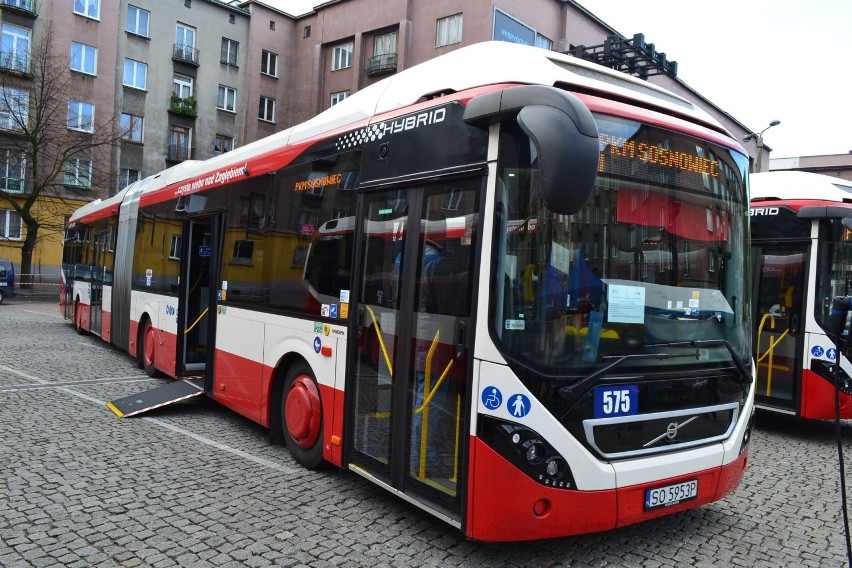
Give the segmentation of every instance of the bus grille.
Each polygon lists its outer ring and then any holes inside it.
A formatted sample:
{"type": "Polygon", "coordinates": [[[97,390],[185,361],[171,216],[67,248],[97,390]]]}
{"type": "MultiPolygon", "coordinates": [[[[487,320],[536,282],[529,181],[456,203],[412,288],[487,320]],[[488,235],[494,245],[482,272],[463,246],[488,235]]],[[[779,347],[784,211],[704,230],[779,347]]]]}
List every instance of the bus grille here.
{"type": "Polygon", "coordinates": [[[618,459],[679,450],[724,440],[729,437],[737,421],[740,405],[736,402],[726,404],[679,410],[610,418],[588,419],[583,421],[586,438],[590,446],[606,459],[618,459]]]}

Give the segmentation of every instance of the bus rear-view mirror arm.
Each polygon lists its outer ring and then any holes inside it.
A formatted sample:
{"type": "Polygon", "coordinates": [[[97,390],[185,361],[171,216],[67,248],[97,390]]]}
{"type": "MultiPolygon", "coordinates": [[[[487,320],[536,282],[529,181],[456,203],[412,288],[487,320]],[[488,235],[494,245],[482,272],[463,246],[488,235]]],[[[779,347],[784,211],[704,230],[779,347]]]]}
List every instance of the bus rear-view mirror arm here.
{"type": "Polygon", "coordinates": [[[556,213],[569,215],[580,211],[592,193],[596,179],[599,160],[599,142],[597,125],[589,109],[575,96],[565,91],[553,87],[529,85],[510,88],[480,96],[470,100],[465,110],[464,119],[467,123],[486,127],[494,120],[502,120],[513,115],[524,132],[529,136],[536,148],[539,180],[543,198],[548,207],[556,213]]]}

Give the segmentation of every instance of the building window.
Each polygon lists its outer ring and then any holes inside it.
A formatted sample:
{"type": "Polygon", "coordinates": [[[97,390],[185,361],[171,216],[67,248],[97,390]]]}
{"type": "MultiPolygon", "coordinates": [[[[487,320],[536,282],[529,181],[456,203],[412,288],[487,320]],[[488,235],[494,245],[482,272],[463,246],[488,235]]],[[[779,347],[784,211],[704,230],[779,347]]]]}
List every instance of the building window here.
{"type": "Polygon", "coordinates": [[[143,90],[145,90],[147,85],[147,64],[129,59],[125,59],[124,64],[124,70],[123,85],[143,90]]]}
{"type": "Polygon", "coordinates": [[[100,0],[74,0],[74,13],[93,19],[99,19],[100,0]]]}
{"type": "Polygon", "coordinates": [[[138,116],[126,113],[122,113],[120,126],[121,130],[121,138],[124,140],[141,144],[143,141],[143,117],[138,116]]]}
{"type": "Polygon", "coordinates": [[[234,244],[233,255],[229,262],[232,264],[237,264],[252,265],[254,242],[249,240],[237,240],[234,244]]]}
{"type": "Polygon", "coordinates": [[[0,67],[29,74],[30,33],[32,32],[28,29],[4,23],[2,26],[2,51],[0,51],[0,67]]]}
{"type": "Polygon", "coordinates": [[[552,50],[553,46],[553,41],[541,35],[537,34],[535,42],[536,47],[543,48],[543,49],[552,50]]]}
{"type": "Polygon", "coordinates": [[[69,158],[65,166],[65,185],[81,188],[91,188],[92,168],[92,161],[87,159],[77,158],[69,158]]]}
{"type": "Polygon", "coordinates": [[[311,26],[309,25],[307,26],[305,26],[303,32],[303,38],[309,38],[311,35],[311,26]]]}
{"type": "Polygon", "coordinates": [[[191,97],[193,94],[193,78],[177,74],[173,75],[173,94],[177,97],[184,99],[191,97]]]}
{"type": "Polygon", "coordinates": [[[9,193],[23,193],[25,188],[25,157],[22,152],[10,149],[0,149],[0,189],[9,193]]]}
{"type": "Polygon", "coordinates": [[[20,216],[17,212],[12,210],[0,209],[0,238],[10,240],[21,240],[22,226],[22,221],[20,216]]]}
{"type": "Polygon", "coordinates": [[[221,47],[220,62],[228,65],[237,66],[238,48],[238,42],[224,37],[222,39],[221,47]]]}
{"type": "Polygon", "coordinates": [[[226,86],[220,85],[219,87],[217,107],[218,109],[231,112],[235,112],[236,90],[226,86]]]}
{"type": "Polygon", "coordinates": [[[80,131],[93,132],[94,114],[94,104],[71,100],[68,105],[67,124],[67,128],[80,131]]]}
{"type": "Polygon", "coordinates": [[[196,29],[179,24],[176,25],[176,37],[174,49],[174,57],[178,59],[194,63],[197,63],[197,57],[195,48],[196,36],[196,29]]]}
{"type": "Polygon", "coordinates": [[[71,52],[70,69],[76,71],[92,75],[96,75],[97,61],[97,48],[76,42],[72,42],[71,52]]]}
{"type": "Polygon", "coordinates": [[[181,161],[190,159],[191,149],[190,143],[191,141],[191,130],[187,127],[172,125],[169,132],[169,142],[167,158],[172,161],[181,161]]]}
{"type": "Polygon", "coordinates": [[[459,13],[449,17],[438,19],[437,25],[436,47],[459,43],[462,41],[463,14],[459,13]]]}
{"type": "Polygon", "coordinates": [[[180,260],[181,256],[182,235],[172,235],[169,253],[169,259],[176,260],[180,260]]]}
{"type": "Polygon", "coordinates": [[[29,94],[27,91],[7,87],[3,87],[0,93],[0,129],[20,132],[25,130],[28,126],[29,94]]]}
{"type": "Polygon", "coordinates": [[[337,104],[348,97],[350,93],[349,91],[342,91],[336,92],[331,94],[330,106],[333,106],[337,104]]]}
{"type": "Polygon", "coordinates": [[[149,37],[149,30],[150,12],[132,5],[128,5],[126,28],[126,31],[144,37],[149,37]]]}
{"type": "Polygon", "coordinates": [[[136,169],[125,168],[121,168],[120,172],[119,183],[119,190],[120,190],[141,179],[141,171],[136,169]]]}
{"type": "Polygon", "coordinates": [[[258,118],[261,120],[274,123],[275,121],[275,99],[261,96],[260,98],[258,118]]]}
{"type": "Polygon", "coordinates": [[[396,54],[397,33],[395,32],[384,34],[374,37],[374,56],[396,54]]]}
{"type": "Polygon", "coordinates": [[[233,138],[228,136],[220,135],[216,134],[214,141],[214,154],[220,154],[231,151],[233,148],[233,138]]]}
{"type": "Polygon", "coordinates": [[[354,44],[350,42],[346,44],[335,46],[332,50],[332,63],[331,70],[333,71],[351,67],[352,65],[352,59],[354,44]]]}
{"type": "Polygon", "coordinates": [[[263,50],[262,49],[261,71],[262,74],[274,77],[278,77],[278,55],[274,53],[263,50]]]}
{"type": "Polygon", "coordinates": [[[270,20],[269,23],[269,29],[271,30],[275,30],[275,21],[270,20]]]}

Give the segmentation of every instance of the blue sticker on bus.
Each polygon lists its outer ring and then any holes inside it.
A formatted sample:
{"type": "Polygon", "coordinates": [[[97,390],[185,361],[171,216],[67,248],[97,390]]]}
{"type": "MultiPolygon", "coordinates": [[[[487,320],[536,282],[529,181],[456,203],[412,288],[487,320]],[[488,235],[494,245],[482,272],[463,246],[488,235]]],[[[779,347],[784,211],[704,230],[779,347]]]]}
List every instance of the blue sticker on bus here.
{"type": "Polygon", "coordinates": [[[317,336],[314,341],[314,342],[313,346],[316,353],[320,352],[322,347],[322,343],[321,338],[317,336]]]}
{"type": "Polygon", "coordinates": [[[491,386],[485,388],[482,392],[481,398],[484,406],[488,409],[493,411],[499,408],[502,403],[502,394],[498,388],[491,386]]]}
{"type": "Polygon", "coordinates": [[[605,418],[634,415],[638,414],[638,385],[619,385],[615,386],[597,387],[594,392],[594,418],[605,418]]]}
{"type": "Polygon", "coordinates": [[[523,394],[512,394],[507,401],[507,408],[512,416],[521,418],[526,416],[530,412],[531,408],[530,398],[523,394]]]}

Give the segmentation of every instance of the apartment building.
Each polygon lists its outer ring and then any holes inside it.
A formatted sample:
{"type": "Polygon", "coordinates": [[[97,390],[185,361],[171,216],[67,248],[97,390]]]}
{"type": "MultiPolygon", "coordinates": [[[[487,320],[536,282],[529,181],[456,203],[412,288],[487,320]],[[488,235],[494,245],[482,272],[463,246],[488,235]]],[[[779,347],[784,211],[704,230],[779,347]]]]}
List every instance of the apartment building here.
{"type": "MultiPolygon", "coordinates": [[[[288,13],[289,0],[0,0],[3,36],[0,77],[8,77],[39,36],[50,33],[53,54],[66,60],[72,86],[68,114],[68,129],[109,120],[121,137],[104,164],[87,163],[87,157],[73,160],[66,175],[74,200],[62,205],[67,213],[82,201],[110,196],[129,184],[186,160],[203,160],[307,120],[357,91],[394,73],[466,45],[491,40],[516,42],[571,53],[579,46],[597,46],[617,32],[572,0],[434,0],[426,3],[407,0],[329,0],[304,13],[288,13]]],[[[672,74],[660,73],[647,79],[693,100],[740,138],[750,131],[672,74]]],[[[15,259],[24,228],[0,196],[0,255],[15,259]]],[[[5,186],[20,187],[21,196],[25,195],[25,171],[19,159],[3,153],[4,117],[0,112],[0,162],[5,162],[5,186]]],[[[57,235],[40,256],[39,271],[55,273],[61,259],[61,235],[57,235]]],[[[23,92],[33,80],[14,76],[23,92]]]]}

